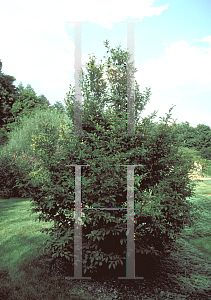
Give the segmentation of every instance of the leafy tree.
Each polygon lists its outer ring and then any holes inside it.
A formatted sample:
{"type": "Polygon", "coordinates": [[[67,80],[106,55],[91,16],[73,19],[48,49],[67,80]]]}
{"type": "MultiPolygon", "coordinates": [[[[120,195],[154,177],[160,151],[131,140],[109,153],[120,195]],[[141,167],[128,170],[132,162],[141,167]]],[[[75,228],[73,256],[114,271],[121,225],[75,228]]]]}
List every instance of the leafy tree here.
{"type": "MultiPolygon", "coordinates": [[[[91,57],[87,67],[88,75],[85,75],[83,70],[80,75],[86,79],[82,81],[82,95],[84,99],[84,120],[83,127],[87,132],[91,132],[94,128],[93,123],[89,121],[90,115],[95,109],[95,119],[98,115],[97,121],[102,122],[105,126],[105,119],[102,120],[102,111],[107,107],[106,111],[116,119],[116,115],[120,117],[121,125],[126,129],[127,103],[127,79],[126,64],[127,52],[120,52],[118,47],[115,54],[114,48],[110,50],[108,46],[108,40],[104,44],[109,49],[113,56],[112,59],[112,64],[109,56],[107,63],[108,67],[113,64],[119,66],[119,70],[108,68],[106,71],[109,83],[110,84],[112,83],[110,94],[108,92],[108,83],[102,79],[104,66],[99,66],[99,68],[93,67],[95,63],[95,59],[91,57]],[[91,103],[89,99],[95,99],[95,101],[91,103]]],[[[135,111],[135,125],[138,121],[140,112],[143,111],[148,101],[151,94],[150,87],[142,94],[139,91],[139,86],[135,79],[135,99],[134,103],[135,111]]],[[[72,121],[74,120],[74,114],[73,91],[70,85],[70,90],[66,95],[66,99],[64,99],[66,106],[67,114],[72,121]]],[[[136,67],[133,72],[137,72],[136,67]]]]}
{"type": "Polygon", "coordinates": [[[54,105],[52,105],[52,109],[56,109],[58,113],[59,112],[61,114],[66,115],[66,110],[64,106],[61,101],[56,101],[54,105]]]}
{"type": "Polygon", "coordinates": [[[53,110],[57,110],[57,112],[62,113],[60,114],[66,115],[66,110],[64,106],[61,101],[56,101],[55,104],[51,105],[49,101],[42,93],[38,98],[41,105],[42,106],[47,106],[49,109],[53,110]]]}
{"type": "MultiPolygon", "coordinates": [[[[194,206],[185,199],[194,195],[193,191],[194,183],[189,180],[188,173],[193,167],[193,156],[185,154],[179,150],[180,143],[175,127],[175,122],[168,124],[171,114],[172,107],[165,118],[161,118],[161,122],[154,127],[152,120],[155,116],[155,112],[150,116],[138,122],[138,112],[142,112],[150,96],[150,89],[146,90],[145,94],[138,93],[138,85],[135,91],[136,136],[120,135],[125,133],[126,107],[126,89],[125,85],[126,69],[122,68],[115,72],[108,70],[108,77],[112,86],[111,91],[106,90],[106,85],[102,78],[102,67],[93,66],[95,61],[91,59],[87,68],[89,76],[84,78],[82,71],[82,83],[85,102],[81,105],[82,113],[83,136],[74,136],[72,131],[62,131],[56,147],[62,145],[61,158],[52,145],[54,141],[54,132],[52,126],[44,123],[40,134],[33,137],[33,148],[37,158],[42,159],[43,166],[30,174],[35,188],[31,195],[36,207],[32,212],[41,212],[39,220],[54,221],[54,228],[42,230],[50,233],[52,239],[47,241],[46,251],[49,250],[53,258],[60,256],[73,261],[74,215],[74,168],[67,170],[66,164],[89,164],[90,167],[82,168],[83,180],[82,197],[84,205],[88,207],[126,207],[127,191],[127,176],[126,167],[119,167],[126,164],[143,165],[134,169],[135,193],[135,224],[136,242],[135,247],[136,253],[158,255],[166,250],[175,249],[175,241],[182,231],[185,225],[191,226],[195,220],[192,216],[194,206]],[[104,105],[110,103],[111,107],[104,108],[104,105]]],[[[88,271],[92,273],[99,266],[105,265],[113,268],[125,262],[126,250],[126,214],[114,211],[94,211],[88,210],[83,216],[83,262],[84,272],[88,271]]],[[[70,87],[70,91],[65,100],[68,117],[74,122],[74,90],[70,87]]],[[[110,51],[113,60],[120,64],[126,64],[129,53],[119,49],[110,51]]],[[[108,42],[104,44],[108,47],[108,42]]]]}
{"type": "Polygon", "coordinates": [[[175,129],[175,130],[180,138],[181,142],[184,147],[186,146],[186,136],[189,126],[189,122],[183,122],[179,124],[176,124],[175,129]]]}
{"type": "Polygon", "coordinates": [[[50,107],[51,105],[49,101],[50,100],[46,100],[48,99],[42,94],[38,96],[38,99],[41,105],[44,105],[50,107]]]}
{"type": "Polygon", "coordinates": [[[37,97],[35,92],[29,84],[25,89],[21,81],[17,88],[13,83],[16,80],[14,76],[6,75],[2,72],[2,63],[0,59],[0,116],[1,114],[0,123],[0,146],[4,145],[9,139],[9,135],[12,131],[20,122],[23,116],[28,115],[29,117],[32,113],[33,115],[39,110],[48,108],[53,109],[55,108],[50,106],[50,103],[47,99],[43,94],[37,97]]]}
{"type": "Polygon", "coordinates": [[[211,159],[210,153],[211,141],[211,130],[209,126],[201,124],[198,124],[195,128],[190,126],[188,122],[184,122],[180,124],[176,124],[176,131],[178,134],[182,142],[182,146],[191,149],[193,149],[199,152],[202,158],[207,159],[211,159]]]}
{"type": "Polygon", "coordinates": [[[6,126],[8,118],[9,119],[13,117],[11,110],[13,104],[17,101],[18,97],[18,91],[16,87],[13,83],[16,80],[14,76],[7,75],[2,72],[2,63],[0,59],[0,117],[1,115],[0,122],[0,146],[8,140],[6,126]]]}
{"type": "Polygon", "coordinates": [[[20,124],[21,120],[24,116],[28,116],[35,115],[36,111],[47,108],[47,104],[41,104],[41,103],[34,90],[29,84],[24,88],[21,82],[18,86],[19,92],[19,96],[17,100],[13,105],[11,111],[13,116],[12,120],[9,120],[9,124],[7,124],[7,127],[10,131],[14,129],[17,124],[20,124]]]}
{"type": "Polygon", "coordinates": [[[17,126],[19,126],[22,121],[22,119],[26,116],[30,117],[36,115],[37,111],[49,109],[50,110],[57,110],[61,115],[62,113],[65,117],[65,109],[61,102],[57,100],[55,104],[51,106],[49,100],[42,94],[38,96],[36,94],[33,88],[28,84],[26,88],[25,89],[21,81],[18,87],[18,99],[13,105],[11,111],[13,116],[10,121],[9,119],[8,122],[7,128],[10,132],[17,126]]]}
{"type": "Polygon", "coordinates": [[[210,126],[205,125],[201,124],[198,124],[196,128],[197,132],[196,141],[196,148],[199,152],[200,151],[202,157],[205,158],[210,159],[211,161],[211,131],[210,126]]]}

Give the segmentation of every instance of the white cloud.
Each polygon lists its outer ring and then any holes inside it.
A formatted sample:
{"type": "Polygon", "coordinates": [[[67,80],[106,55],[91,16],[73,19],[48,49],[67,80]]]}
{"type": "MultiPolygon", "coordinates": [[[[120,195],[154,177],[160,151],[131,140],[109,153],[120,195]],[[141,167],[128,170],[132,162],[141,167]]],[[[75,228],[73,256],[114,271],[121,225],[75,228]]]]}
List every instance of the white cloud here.
{"type": "MultiPolygon", "coordinates": [[[[199,101],[200,94],[203,93],[210,92],[211,82],[211,47],[196,47],[192,44],[190,45],[185,41],[178,41],[173,43],[170,47],[165,48],[165,54],[157,59],[149,59],[143,66],[135,65],[138,70],[136,74],[136,79],[140,86],[140,92],[150,85],[152,93],[150,101],[142,115],[143,118],[155,110],[158,110],[156,121],[158,121],[159,116],[165,116],[172,104],[176,105],[172,112],[172,118],[178,118],[177,122],[181,122],[181,120],[189,120],[190,124],[196,124],[194,126],[200,123],[205,124],[210,124],[210,117],[209,112],[204,112],[194,109],[194,101],[199,101]],[[190,98],[193,106],[189,108],[184,104],[188,102],[190,98]]],[[[211,36],[208,36],[200,41],[211,41],[211,36]]]]}
{"type": "Polygon", "coordinates": [[[211,36],[206,36],[200,41],[204,42],[208,42],[211,46],[211,36]]]}
{"type": "Polygon", "coordinates": [[[155,90],[159,90],[176,88],[189,83],[191,88],[189,92],[197,92],[197,90],[202,88],[210,90],[211,82],[211,48],[208,50],[204,48],[200,48],[188,45],[187,41],[176,41],[169,47],[165,48],[165,54],[157,59],[150,59],[142,66],[137,66],[138,71],[140,69],[142,73],[136,72],[138,81],[142,82],[142,86],[145,85],[151,85],[155,90]]]}

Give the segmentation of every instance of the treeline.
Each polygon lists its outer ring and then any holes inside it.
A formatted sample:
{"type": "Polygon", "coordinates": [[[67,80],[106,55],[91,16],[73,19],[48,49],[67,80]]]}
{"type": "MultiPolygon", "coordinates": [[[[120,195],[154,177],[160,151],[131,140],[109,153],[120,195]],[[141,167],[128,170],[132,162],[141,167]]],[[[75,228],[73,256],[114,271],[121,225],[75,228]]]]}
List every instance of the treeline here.
{"type": "MultiPolygon", "coordinates": [[[[195,127],[190,126],[189,122],[186,122],[188,121],[176,124],[175,129],[176,132],[180,138],[182,147],[186,147],[193,150],[197,150],[199,155],[203,158],[209,160],[211,160],[211,127],[203,124],[199,124],[195,127]]],[[[159,123],[155,122],[155,126],[159,123]]]]}
{"type": "Polygon", "coordinates": [[[56,110],[60,113],[65,115],[66,111],[63,105],[60,101],[56,101],[55,105],[51,105],[49,101],[43,94],[37,96],[33,88],[28,84],[25,88],[22,83],[22,82],[16,87],[13,82],[17,79],[13,76],[4,74],[2,71],[2,62],[0,59],[0,146],[4,145],[8,140],[8,133],[12,131],[20,122],[23,116],[31,116],[35,115],[37,110],[47,110],[45,109],[56,110]]]}
{"type": "MultiPolygon", "coordinates": [[[[20,122],[23,116],[30,116],[35,115],[37,110],[45,110],[47,109],[56,110],[60,113],[66,115],[66,108],[60,101],[56,101],[55,105],[51,105],[49,101],[43,94],[37,96],[33,88],[28,84],[25,88],[21,81],[17,88],[14,84],[15,78],[14,76],[4,74],[2,71],[2,63],[0,59],[0,146],[4,145],[8,140],[8,133],[12,131],[20,122]]],[[[211,127],[200,123],[195,127],[190,126],[188,121],[177,124],[176,122],[175,130],[180,138],[182,147],[186,147],[190,149],[197,150],[202,158],[211,160],[211,127]]],[[[154,122],[154,126],[158,126],[158,122],[154,122]]]]}

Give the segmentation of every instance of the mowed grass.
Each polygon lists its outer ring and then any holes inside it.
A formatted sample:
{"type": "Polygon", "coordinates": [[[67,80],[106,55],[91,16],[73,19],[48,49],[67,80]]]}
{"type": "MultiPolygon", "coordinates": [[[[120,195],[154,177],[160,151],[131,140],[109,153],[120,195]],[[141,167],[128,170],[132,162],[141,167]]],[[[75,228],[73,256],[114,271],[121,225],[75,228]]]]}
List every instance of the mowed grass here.
{"type": "Polygon", "coordinates": [[[195,247],[202,252],[211,260],[211,180],[202,181],[197,181],[197,186],[195,187],[196,197],[188,200],[192,201],[198,205],[198,209],[197,213],[199,213],[200,217],[194,227],[194,228],[190,229],[186,229],[184,235],[188,239],[189,243],[195,247]]]}
{"type": "MultiPolygon", "coordinates": [[[[31,204],[30,199],[10,198],[12,199],[0,199],[0,295],[0,299],[14,300],[37,299],[48,300],[53,299],[57,300],[70,299],[85,299],[98,299],[90,294],[71,285],[69,281],[53,278],[49,272],[49,266],[50,258],[39,251],[42,244],[50,236],[38,231],[41,229],[53,226],[51,222],[35,221],[35,217],[39,214],[31,214],[31,204]]],[[[196,225],[190,229],[185,229],[182,237],[188,244],[193,246],[198,252],[200,257],[201,253],[211,264],[211,180],[205,181],[197,181],[196,192],[196,197],[189,200],[197,204],[200,217],[196,225]]],[[[192,259],[191,254],[186,251],[184,257],[179,256],[181,271],[184,267],[186,276],[177,277],[177,282],[181,282],[184,286],[189,286],[206,296],[192,299],[209,299],[209,290],[211,296],[211,268],[198,273],[192,270],[192,265],[188,265],[188,261],[192,259]]],[[[182,299],[180,298],[167,298],[163,297],[153,299],[182,299]]],[[[146,298],[142,295],[140,299],[152,299],[146,298]]],[[[196,259],[195,265],[200,264],[196,259]]],[[[175,277],[178,275],[170,274],[175,277]]]]}
{"type": "Polygon", "coordinates": [[[77,291],[73,288],[70,289],[70,284],[67,282],[60,283],[60,281],[54,279],[49,276],[49,260],[44,253],[40,255],[39,247],[49,237],[44,233],[39,232],[40,229],[51,227],[53,223],[41,221],[35,221],[36,212],[32,215],[30,211],[31,207],[30,199],[9,198],[11,199],[0,199],[0,271],[0,299],[13,299],[17,300],[30,299],[44,299],[48,300],[53,299],[85,299],[91,300],[96,299],[87,294],[83,296],[83,292],[77,291]]]}

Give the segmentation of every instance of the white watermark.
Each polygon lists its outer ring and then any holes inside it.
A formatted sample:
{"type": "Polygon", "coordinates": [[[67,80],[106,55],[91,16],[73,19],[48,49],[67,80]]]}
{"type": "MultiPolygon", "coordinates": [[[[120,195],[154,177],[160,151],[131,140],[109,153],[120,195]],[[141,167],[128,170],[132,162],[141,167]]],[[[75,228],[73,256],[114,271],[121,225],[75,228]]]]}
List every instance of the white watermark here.
{"type": "MultiPolygon", "coordinates": [[[[134,230],[134,167],[139,165],[119,165],[122,166],[127,166],[127,234],[126,232],[127,240],[126,271],[126,277],[120,277],[117,279],[145,279],[142,277],[135,277],[135,253],[134,230]]],[[[64,277],[67,279],[92,279],[89,277],[82,277],[82,220],[81,218],[82,210],[91,209],[94,208],[82,208],[81,197],[81,166],[91,166],[89,165],[67,165],[70,166],[75,166],[75,212],[74,235],[74,277],[64,277]]],[[[122,23],[127,23],[127,46],[131,55],[127,62],[127,94],[128,96],[127,109],[129,120],[127,123],[127,136],[135,136],[134,117],[134,101],[135,97],[134,88],[134,72],[131,71],[129,67],[129,61],[134,62],[134,22],[142,23],[142,21],[130,21],[128,22],[119,22],[122,23]],[[132,77],[132,87],[130,90],[130,81],[132,77]]],[[[79,77],[79,71],[82,65],[81,62],[81,22],[73,22],[75,25],[75,62],[74,66],[75,70],[75,100],[74,113],[74,136],[83,136],[82,129],[81,109],[76,104],[77,100],[82,105],[82,100],[81,89],[79,85],[80,80],[79,77]]],[[[98,208],[96,209],[109,210],[120,210],[124,208],[98,208]]]]}

